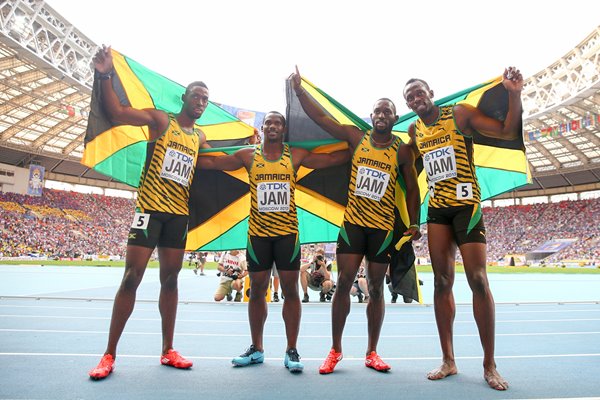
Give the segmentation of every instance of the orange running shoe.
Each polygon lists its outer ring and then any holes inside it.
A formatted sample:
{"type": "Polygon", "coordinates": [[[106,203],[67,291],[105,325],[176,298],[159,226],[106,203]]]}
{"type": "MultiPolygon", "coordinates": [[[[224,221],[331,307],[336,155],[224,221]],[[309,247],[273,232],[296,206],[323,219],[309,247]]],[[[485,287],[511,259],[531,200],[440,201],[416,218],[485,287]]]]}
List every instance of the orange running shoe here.
{"type": "Polygon", "coordinates": [[[337,352],[332,348],[323,363],[319,368],[319,374],[328,374],[333,372],[338,362],[342,360],[343,356],[341,352],[337,352]]]}
{"type": "Polygon", "coordinates": [[[376,370],[382,372],[386,372],[390,370],[392,368],[387,364],[385,363],[375,351],[373,351],[366,357],[365,362],[365,366],[376,370]]]}
{"type": "Polygon", "coordinates": [[[115,363],[114,357],[110,354],[105,354],[102,358],[99,364],[93,369],[89,371],[89,375],[91,379],[98,380],[106,378],[114,369],[114,361],[115,363]]]}
{"type": "Polygon", "coordinates": [[[193,362],[182,357],[176,350],[170,349],[166,354],[162,355],[161,360],[161,364],[174,367],[180,369],[188,369],[193,366],[193,362]]]}

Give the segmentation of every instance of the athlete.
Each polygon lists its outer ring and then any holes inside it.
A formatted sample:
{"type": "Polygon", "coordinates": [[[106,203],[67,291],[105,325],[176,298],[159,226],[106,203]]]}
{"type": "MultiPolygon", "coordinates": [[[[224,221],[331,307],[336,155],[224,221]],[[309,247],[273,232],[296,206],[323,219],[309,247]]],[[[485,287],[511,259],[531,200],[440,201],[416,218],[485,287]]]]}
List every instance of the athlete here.
{"type": "Polygon", "coordinates": [[[497,371],[494,357],[495,335],[495,307],[486,272],[486,246],[485,231],[480,202],[480,189],[475,173],[473,158],[473,135],[476,131],[484,135],[501,139],[514,139],[518,136],[522,109],[520,94],[523,87],[523,79],[519,70],[511,67],[504,71],[503,84],[508,92],[508,114],[503,122],[485,116],[480,110],[469,105],[435,106],[432,99],[434,94],[426,82],[420,79],[410,79],[403,90],[406,103],[419,117],[409,128],[412,148],[416,156],[421,156],[427,175],[429,198],[427,222],[428,226],[428,241],[435,281],[434,297],[435,313],[443,356],[442,365],[428,373],[429,380],[438,380],[458,372],[455,362],[452,333],[455,314],[455,305],[452,289],[455,277],[454,269],[457,246],[461,253],[466,276],[473,295],[473,310],[484,352],[484,377],[490,387],[499,390],[507,390],[508,384],[497,371]]]}
{"type": "Polygon", "coordinates": [[[152,253],[157,247],[160,266],[160,285],[159,306],[162,322],[162,355],[159,361],[164,365],[185,369],[192,367],[192,362],[186,359],[173,349],[173,340],[178,298],[178,275],[182,267],[187,234],[189,213],[188,206],[189,190],[194,174],[197,155],[199,148],[207,147],[204,133],[194,125],[204,112],[208,104],[209,90],[203,82],[194,82],[189,85],[182,96],[183,105],[180,112],[176,115],[155,109],[136,109],[122,105],[112,87],[112,80],[115,74],[110,47],[104,46],[93,57],[97,80],[101,81],[101,102],[111,122],[123,124],[148,127],[149,137],[145,166],[139,184],[135,215],[128,237],[124,275],[114,301],[107,346],[101,361],[88,375],[93,379],[103,379],[113,371],[118,341],[133,310],[136,293],[152,253]]]}
{"type": "Polygon", "coordinates": [[[270,281],[272,267],[274,261],[278,271],[284,299],[282,313],[286,329],[287,343],[284,364],[291,372],[301,372],[304,368],[296,348],[301,316],[301,306],[298,289],[300,262],[300,249],[298,233],[298,222],[295,201],[296,172],[300,166],[314,169],[339,165],[349,160],[349,154],[346,149],[328,154],[316,154],[301,148],[291,147],[283,141],[286,125],[285,116],[273,111],[266,114],[262,125],[263,139],[262,144],[241,149],[230,155],[217,157],[205,156],[198,159],[199,168],[226,170],[236,170],[243,167],[248,171],[251,197],[247,251],[248,268],[251,284],[248,312],[252,343],[245,353],[232,359],[234,366],[245,366],[264,362],[263,331],[268,311],[265,297],[270,281]]]}
{"type": "Polygon", "coordinates": [[[376,352],[385,311],[383,288],[384,279],[390,260],[394,234],[394,215],[396,182],[400,174],[406,183],[406,194],[410,224],[409,228],[403,234],[415,240],[421,236],[418,223],[419,193],[413,153],[408,145],[402,144],[400,138],[392,134],[392,127],[398,119],[395,105],[390,99],[384,98],[377,100],[371,114],[373,130],[365,132],[354,126],[340,124],[322,111],[301,85],[301,77],[297,68],[292,77],[293,88],[306,114],[323,129],[335,138],[347,142],[353,152],[351,176],[348,194],[348,201],[337,241],[337,255],[338,275],[337,288],[332,304],[332,348],[318,371],[322,374],[331,374],[342,357],[342,335],[350,307],[350,292],[364,255],[368,264],[367,273],[369,302],[367,307],[368,337],[365,365],[383,373],[391,368],[376,352]]]}

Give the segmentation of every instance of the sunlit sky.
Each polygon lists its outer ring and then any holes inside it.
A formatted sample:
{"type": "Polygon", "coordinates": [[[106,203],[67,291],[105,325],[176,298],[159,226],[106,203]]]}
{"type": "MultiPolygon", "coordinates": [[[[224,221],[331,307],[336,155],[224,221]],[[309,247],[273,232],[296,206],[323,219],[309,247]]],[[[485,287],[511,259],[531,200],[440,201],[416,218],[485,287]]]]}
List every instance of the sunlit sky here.
{"type": "Polygon", "coordinates": [[[404,84],[411,77],[426,79],[439,98],[500,75],[506,65],[518,66],[526,78],[542,70],[567,53],[600,25],[600,1],[584,0],[557,1],[553,0],[425,1],[404,2],[396,0],[366,1],[217,0],[213,1],[173,0],[107,0],[91,3],[72,0],[47,0],[48,4],[94,42],[109,44],[117,50],[169,78],[184,85],[195,80],[206,81],[212,101],[257,111],[285,110],[285,81],[297,63],[303,75],[360,116],[368,116],[376,99],[383,97],[393,98],[401,115],[408,112],[401,95],[404,84]]]}

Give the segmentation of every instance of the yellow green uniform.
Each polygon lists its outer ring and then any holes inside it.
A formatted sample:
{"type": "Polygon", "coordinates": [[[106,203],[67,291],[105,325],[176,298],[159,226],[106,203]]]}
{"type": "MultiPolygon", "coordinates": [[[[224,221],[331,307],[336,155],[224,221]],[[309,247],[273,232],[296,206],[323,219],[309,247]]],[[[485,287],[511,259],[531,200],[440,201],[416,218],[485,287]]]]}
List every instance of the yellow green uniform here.
{"type": "Polygon", "coordinates": [[[371,138],[371,130],[364,135],[354,151],[348,196],[348,202],[343,220],[355,225],[370,228],[392,231],[394,227],[395,187],[398,176],[398,163],[397,154],[401,141],[398,136],[387,148],[378,148],[373,145],[371,138]]]}
{"type": "Polygon", "coordinates": [[[473,159],[473,150],[472,137],[466,136],[456,127],[453,111],[453,105],[439,108],[439,117],[433,124],[427,125],[419,118],[415,124],[415,138],[418,149],[423,158],[424,168],[426,172],[429,191],[429,208],[441,208],[480,204],[480,188],[476,177],[473,159]]]}
{"type": "Polygon", "coordinates": [[[296,185],[296,172],[293,167],[290,148],[288,144],[284,144],[283,152],[279,159],[271,161],[265,158],[262,151],[262,145],[257,145],[254,152],[252,164],[249,174],[251,201],[249,221],[249,236],[272,237],[298,233],[298,224],[294,193],[296,185]]]}
{"type": "Polygon", "coordinates": [[[149,142],[144,172],[140,179],[136,207],[138,212],[146,212],[150,211],[161,212],[178,215],[189,215],[188,203],[190,186],[193,179],[200,142],[200,135],[196,129],[191,133],[185,132],[179,125],[174,115],[169,113],[169,125],[163,134],[153,142],[149,142]]]}

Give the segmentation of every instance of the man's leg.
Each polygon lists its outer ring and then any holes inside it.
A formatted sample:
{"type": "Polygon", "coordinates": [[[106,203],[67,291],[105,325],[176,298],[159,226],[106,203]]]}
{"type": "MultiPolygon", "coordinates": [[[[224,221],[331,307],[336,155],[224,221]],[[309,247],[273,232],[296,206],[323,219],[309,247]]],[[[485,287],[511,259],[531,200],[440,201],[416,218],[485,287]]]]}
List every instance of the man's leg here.
{"type": "Polygon", "coordinates": [[[309,265],[307,264],[302,266],[301,265],[300,274],[300,281],[303,292],[305,299],[308,295],[308,286],[309,274],[307,270],[308,270],[309,265]]]}
{"type": "Polygon", "coordinates": [[[230,293],[231,289],[231,281],[227,281],[225,282],[221,282],[218,287],[214,295],[214,301],[219,302],[221,301],[230,293]]]}
{"type": "Polygon", "coordinates": [[[173,340],[177,309],[178,299],[178,275],[181,269],[184,253],[184,249],[164,248],[158,248],[159,263],[160,265],[160,279],[161,287],[159,299],[159,310],[161,315],[163,340],[162,351],[163,355],[173,348],[173,340]]]}
{"type": "Polygon", "coordinates": [[[449,375],[457,374],[453,348],[453,325],[456,309],[452,290],[455,277],[455,266],[456,244],[450,225],[428,223],[428,242],[434,276],[434,309],[443,358],[441,366],[429,372],[427,376],[430,380],[442,379],[449,375]]]}
{"type": "Polygon", "coordinates": [[[367,276],[369,300],[366,311],[368,322],[368,343],[366,355],[368,355],[373,351],[377,352],[377,346],[385,313],[385,305],[383,291],[383,284],[388,266],[388,264],[370,262],[367,271],[367,276]]]}
{"type": "Polygon", "coordinates": [[[250,325],[252,343],[257,351],[264,352],[263,341],[263,334],[264,326],[268,313],[267,303],[265,298],[269,283],[270,283],[271,269],[255,272],[249,272],[251,287],[248,308],[249,325],[250,325]]]}
{"type": "Polygon", "coordinates": [[[107,347],[105,353],[115,356],[118,342],[121,336],[127,321],[133,311],[135,302],[137,289],[142,280],[147,264],[152,253],[153,249],[140,246],[128,245],[127,247],[125,269],[121,284],[116,294],[113,306],[107,347]]]}
{"type": "Polygon", "coordinates": [[[337,254],[338,271],[338,275],[336,291],[332,303],[332,347],[337,353],[342,353],[342,336],[346,320],[350,310],[350,291],[354,282],[357,272],[363,257],[363,254],[337,254]]]}
{"type": "Polygon", "coordinates": [[[298,281],[299,271],[279,270],[280,283],[285,300],[282,310],[282,316],[285,324],[287,340],[287,346],[286,351],[297,346],[297,340],[300,328],[301,314],[301,307],[298,289],[298,281]]]}
{"type": "Polygon", "coordinates": [[[484,366],[484,377],[491,387],[498,390],[507,390],[508,384],[497,371],[494,357],[495,347],[495,307],[493,297],[490,289],[486,271],[486,245],[483,243],[467,243],[460,246],[460,249],[468,282],[473,294],[473,307],[474,317],[478,327],[481,342],[483,347],[484,353],[483,368],[484,366]]]}

